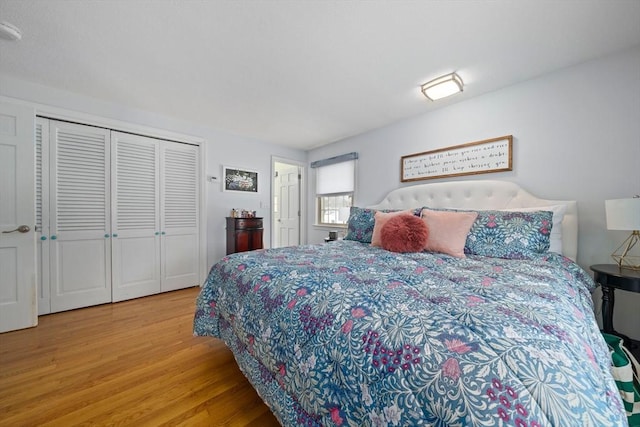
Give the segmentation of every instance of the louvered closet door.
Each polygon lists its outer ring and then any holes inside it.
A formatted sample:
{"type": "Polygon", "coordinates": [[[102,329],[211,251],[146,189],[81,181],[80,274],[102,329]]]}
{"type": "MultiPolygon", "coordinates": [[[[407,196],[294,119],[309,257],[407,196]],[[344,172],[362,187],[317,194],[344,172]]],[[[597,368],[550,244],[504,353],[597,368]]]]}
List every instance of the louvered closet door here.
{"type": "Polygon", "coordinates": [[[160,183],[159,179],[160,153],[160,140],[117,132],[112,132],[112,203],[113,207],[112,230],[114,237],[112,241],[113,267],[113,302],[160,292],[160,183]]]}
{"type": "Polygon", "coordinates": [[[193,145],[168,142],[164,142],[161,151],[161,186],[162,272],[162,291],[166,291],[199,285],[199,226],[199,148],[193,145]]]}
{"type": "Polygon", "coordinates": [[[50,278],[49,267],[50,263],[49,240],[49,147],[49,120],[41,118],[36,118],[36,231],[36,254],[38,305],[38,315],[47,314],[51,312],[50,301],[50,278]]]}
{"type": "Polygon", "coordinates": [[[104,303],[111,301],[111,246],[110,223],[110,132],[104,129],[55,121],[50,121],[50,232],[49,241],[51,256],[50,272],[51,311],[54,312],[104,303]]]}

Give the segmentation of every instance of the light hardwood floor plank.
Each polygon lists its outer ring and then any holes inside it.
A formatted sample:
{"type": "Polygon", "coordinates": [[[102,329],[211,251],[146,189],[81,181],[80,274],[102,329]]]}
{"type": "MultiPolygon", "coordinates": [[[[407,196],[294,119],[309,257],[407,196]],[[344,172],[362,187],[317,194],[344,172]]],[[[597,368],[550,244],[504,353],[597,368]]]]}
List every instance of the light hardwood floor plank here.
{"type": "Polygon", "coordinates": [[[100,426],[279,426],[278,422],[241,373],[231,353],[221,341],[213,338],[192,336],[192,323],[198,287],[128,301],[42,316],[36,328],[0,334],[0,426],[70,426],[77,425],[100,426]]]}

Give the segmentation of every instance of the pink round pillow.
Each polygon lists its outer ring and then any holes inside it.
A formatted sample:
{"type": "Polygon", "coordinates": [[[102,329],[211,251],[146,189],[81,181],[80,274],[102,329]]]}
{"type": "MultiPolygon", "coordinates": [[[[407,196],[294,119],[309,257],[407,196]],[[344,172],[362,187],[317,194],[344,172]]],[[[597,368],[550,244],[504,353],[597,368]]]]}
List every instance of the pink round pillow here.
{"type": "Polygon", "coordinates": [[[419,252],[425,249],[429,233],[426,223],[419,217],[412,215],[399,215],[389,219],[385,225],[381,228],[381,246],[385,249],[394,252],[404,253],[411,252],[419,252]]]}

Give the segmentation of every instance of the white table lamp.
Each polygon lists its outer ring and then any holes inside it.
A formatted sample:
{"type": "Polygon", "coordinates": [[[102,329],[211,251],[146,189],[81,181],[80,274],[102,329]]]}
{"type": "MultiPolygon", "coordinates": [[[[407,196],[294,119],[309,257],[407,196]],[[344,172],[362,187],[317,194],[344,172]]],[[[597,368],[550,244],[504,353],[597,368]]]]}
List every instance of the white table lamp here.
{"type": "Polygon", "coordinates": [[[640,197],[609,200],[605,200],[607,229],[612,230],[624,230],[632,232],[630,236],[617,248],[611,256],[615,260],[619,267],[622,267],[640,270],[640,197]]]}

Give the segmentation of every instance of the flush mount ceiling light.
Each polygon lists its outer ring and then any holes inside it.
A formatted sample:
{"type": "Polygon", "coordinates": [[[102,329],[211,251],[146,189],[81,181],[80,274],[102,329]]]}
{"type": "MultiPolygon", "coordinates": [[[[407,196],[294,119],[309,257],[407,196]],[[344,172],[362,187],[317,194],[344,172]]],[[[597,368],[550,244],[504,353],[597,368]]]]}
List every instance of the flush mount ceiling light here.
{"type": "Polygon", "coordinates": [[[421,88],[423,94],[432,101],[438,100],[463,91],[463,80],[454,72],[434,79],[422,85],[421,88]]]}
{"type": "Polygon", "coordinates": [[[22,35],[20,30],[15,26],[7,22],[2,21],[4,22],[0,22],[0,38],[11,41],[16,41],[21,39],[22,35]]]}

